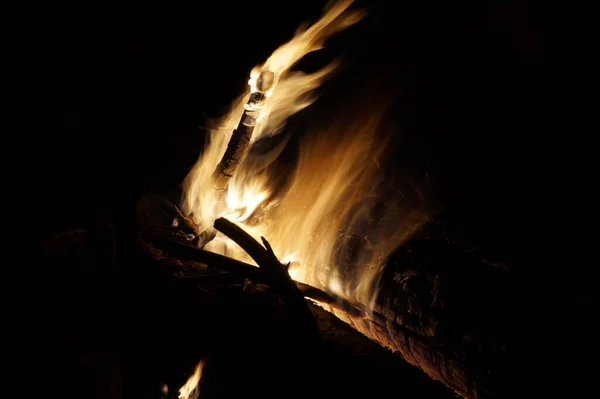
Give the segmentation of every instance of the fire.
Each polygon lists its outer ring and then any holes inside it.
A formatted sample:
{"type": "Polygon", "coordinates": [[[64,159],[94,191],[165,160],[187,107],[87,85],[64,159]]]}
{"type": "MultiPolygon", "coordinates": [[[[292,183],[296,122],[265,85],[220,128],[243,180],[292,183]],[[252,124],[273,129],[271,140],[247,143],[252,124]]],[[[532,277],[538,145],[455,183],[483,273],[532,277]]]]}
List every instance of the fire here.
{"type": "Polygon", "coordinates": [[[198,385],[202,375],[202,371],[205,363],[205,359],[202,359],[195,368],[194,372],[180,389],[179,392],[178,399],[198,399],[199,395],[198,385]]]}
{"type": "MultiPolygon", "coordinates": [[[[276,50],[266,61],[251,71],[248,91],[234,101],[232,108],[210,131],[210,143],[184,181],[185,196],[182,209],[204,228],[212,226],[215,218],[224,217],[239,224],[255,238],[266,237],[283,263],[290,263],[289,272],[294,279],[319,287],[367,306],[372,305],[377,293],[379,277],[390,253],[407,238],[428,218],[425,212],[404,209],[400,206],[390,206],[385,217],[373,218],[373,209],[385,185],[379,162],[384,156],[387,143],[382,133],[385,107],[370,103],[368,112],[351,112],[333,117],[329,127],[314,129],[302,138],[297,164],[283,189],[274,181],[270,168],[288,143],[286,139],[266,153],[248,152],[230,180],[224,197],[214,189],[213,174],[227,147],[228,142],[244,111],[251,111],[256,119],[250,147],[261,139],[281,133],[289,117],[312,104],[316,99],[313,92],[337,66],[336,61],[311,74],[290,70],[304,55],[322,48],[327,38],[359,21],[365,14],[349,8],[353,0],[332,2],[317,22],[306,29],[299,30],[291,40],[276,50]],[[248,105],[248,99],[255,92],[264,93],[264,102],[255,109],[248,105]]],[[[252,263],[245,253],[225,237],[217,233],[217,237],[206,245],[206,249],[252,263]]]]}

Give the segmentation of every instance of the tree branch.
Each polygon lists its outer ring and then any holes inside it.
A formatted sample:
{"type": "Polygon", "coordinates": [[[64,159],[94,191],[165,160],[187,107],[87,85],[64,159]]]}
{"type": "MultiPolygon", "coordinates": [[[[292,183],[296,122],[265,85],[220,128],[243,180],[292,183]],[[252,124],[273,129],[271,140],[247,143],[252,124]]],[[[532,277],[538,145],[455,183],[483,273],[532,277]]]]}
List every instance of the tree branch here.
{"type": "MultiPolygon", "coordinates": [[[[214,224],[215,228],[240,246],[257,263],[259,267],[265,271],[271,281],[271,287],[280,295],[287,306],[291,316],[297,323],[299,328],[305,329],[308,337],[318,338],[320,334],[318,327],[310,309],[301,292],[289,275],[286,269],[279,261],[274,254],[267,241],[266,245],[270,250],[268,250],[237,225],[224,218],[218,218],[214,224]]],[[[263,242],[267,240],[262,238],[263,242]]]]}

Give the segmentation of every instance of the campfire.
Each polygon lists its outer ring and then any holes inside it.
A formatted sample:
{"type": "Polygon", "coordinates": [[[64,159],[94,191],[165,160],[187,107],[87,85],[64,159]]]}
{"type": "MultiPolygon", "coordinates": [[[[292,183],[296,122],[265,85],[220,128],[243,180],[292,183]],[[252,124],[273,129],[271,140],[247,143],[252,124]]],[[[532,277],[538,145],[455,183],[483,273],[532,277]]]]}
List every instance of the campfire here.
{"type": "Polygon", "coordinates": [[[389,255],[429,218],[425,209],[406,208],[400,203],[382,203],[383,195],[394,187],[384,179],[380,164],[385,156],[386,140],[383,123],[385,105],[375,104],[350,118],[333,116],[330,124],[302,137],[296,163],[290,172],[284,170],[275,162],[289,141],[284,125],[291,116],[318,101],[314,90],[334,72],[338,63],[334,62],[311,74],[291,70],[305,55],[321,48],[330,36],[360,21],[365,13],[350,9],[351,0],[332,3],[318,21],[308,28],[299,30],[291,40],[279,48],[261,65],[257,65],[251,72],[247,90],[233,104],[229,113],[215,123],[210,132],[210,141],[184,182],[185,197],[182,206],[184,218],[174,222],[192,227],[197,247],[242,261],[256,264],[255,260],[222,231],[213,227],[216,219],[223,218],[235,224],[259,241],[266,237],[275,257],[285,264],[291,277],[298,281],[309,284],[368,309],[373,307],[382,270],[389,255]],[[277,142],[265,151],[259,148],[267,138],[277,142]],[[385,217],[375,218],[375,207],[385,206],[385,217]]]}
{"type": "MultiPolygon", "coordinates": [[[[411,202],[385,167],[391,130],[387,123],[387,104],[384,94],[366,104],[364,99],[344,113],[331,115],[329,122],[310,128],[297,139],[285,129],[289,118],[319,102],[318,89],[340,66],[338,59],[309,74],[293,68],[308,54],[324,47],[327,39],[361,21],[366,13],[351,7],[353,0],[330,2],[318,21],[307,27],[300,27],[291,40],[275,50],[267,60],[251,70],[247,88],[232,104],[228,113],[210,124],[208,143],[183,183],[184,197],[179,207],[163,199],[150,206],[163,208],[173,226],[159,226],[144,222],[147,249],[159,260],[169,260],[178,268],[185,259],[197,265],[223,271],[269,287],[280,297],[288,310],[294,329],[307,339],[318,341],[322,333],[314,316],[314,305],[323,308],[371,339],[401,355],[404,359],[464,397],[491,397],[485,376],[475,376],[464,358],[444,349],[439,342],[440,321],[434,315],[434,310],[443,307],[440,275],[436,271],[426,277],[427,294],[414,293],[413,283],[420,272],[409,270],[390,279],[401,290],[401,294],[380,292],[382,275],[390,255],[418,232],[432,217],[425,197],[411,202]],[[294,144],[298,151],[287,164],[280,162],[281,155],[294,144]],[[431,294],[430,305],[419,303],[431,294]]],[[[203,366],[212,360],[203,358],[178,391],[180,398],[198,398],[203,366]]]]}
{"type": "MultiPolygon", "coordinates": [[[[287,362],[281,367],[274,360],[264,380],[274,384],[292,371],[276,369],[299,363],[304,373],[279,383],[285,387],[318,377],[327,382],[331,369],[356,370],[351,378],[360,379],[369,372],[373,358],[383,359],[371,378],[388,378],[393,386],[398,377],[424,387],[434,380],[443,383],[422,389],[430,394],[442,386],[440,397],[497,398],[496,370],[501,370],[507,351],[503,332],[481,315],[479,306],[490,310],[484,288],[468,286],[460,277],[467,273],[480,277],[481,287],[496,285],[504,289],[503,270],[485,268],[469,257],[454,258],[451,249],[438,256],[434,216],[427,197],[390,168],[395,128],[391,94],[382,89],[366,90],[318,119],[312,117],[326,98],[328,86],[344,64],[341,59],[323,63],[322,67],[304,73],[302,63],[306,56],[327,46],[329,39],[362,23],[369,14],[353,7],[353,0],[342,0],[330,2],[316,22],[301,26],[290,40],[249,71],[238,71],[249,82],[223,117],[210,121],[205,148],[198,148],[199,158],[183,179],[181,201],[148,195],[138,202],[133,255],[122,256],[155,278],[143,294],[159,292],[150,320],[157,324],[140,328],[167,342],[173,352],[188,353],[181,364],[156,355],[167,371],[160,387],[165,398],[219,397],[218,387],[237,384],[243,372],[227,374],[241,358],[248,369],[254,367],[254,358],[262,356],[261,349],[276,341],[270,358],[287,362]],[[359,355],[351,362],[341,355],[330,367],[333,349],[359,355]],[[177,298],[163,305],[163,291],[177,298]],[[238,326],[260,326],[250,333],[238,326]],[[243,352],[237,357],[219,356],[243,352]],[[457,260],[449,267],[445,260],[457,260]]],[[[293,396],[274,389],[276,396],[293,396]]],[[[145,289],[146,280],[134,285],[145,289]]],[[[73,242],[84,234],[74,232],[73,242]]],[[[333,386],[333,396],[343,388],[333,386]]],[[[261,373],[254,371],[244,382],[261,373]]],[[[489,289],[489,298],[499,292],[489,289]]],[[[353,384],[343,384],[349,393],[353,384]]]]}

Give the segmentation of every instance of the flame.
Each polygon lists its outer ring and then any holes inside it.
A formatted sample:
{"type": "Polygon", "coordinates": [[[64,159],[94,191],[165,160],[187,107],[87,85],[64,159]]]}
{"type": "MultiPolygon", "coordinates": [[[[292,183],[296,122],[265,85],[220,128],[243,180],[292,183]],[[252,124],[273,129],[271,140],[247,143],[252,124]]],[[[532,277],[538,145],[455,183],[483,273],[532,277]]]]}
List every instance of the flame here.
{"type": "MultiPolygon", "coordinates": [[[[384,120],[386,106],[372,101],[366,111],[363,104],[332,117],[328,126],[315,128],[302,138],[297,163],[286,184],[280,187],[270,170],[287,144],[285,139],[266,153],[249,151],[231,180],[224,201],[213,189],[212,174],[225,151],[230,136],[241,117],[250,94],[258,89],[258,79],[262,71],[274,72],[274,82],[267,92],[253,135],[251,145],[258,145],[260,139],[279,134],[290,116],[312,104],[316,100],[313,92],[338,65],[335,61],[312,75],[290,70],[303,56],[322,47],[327,38],[362,19],[364,12],[348,10],[353,0],[331,2],[319,21],[306,29],[299,30],[291,40],[276,50],[265,62],[252,70],[248,90],[234,102],[230,112],[210,131],[210,143],[184,181],[185,196],[182,209],[204,228],[211,226],[216,218],[223,216],[238,224],[255,238],[266,237],[283,263],[290,263],[289,272],[294,279],[319,287],[368,307],[374,303],[382,270],[390,253],[427,220],[427,213],[420,209],[407,209],[400,203],[389,203],[384,217],[372,216],[388,185],[379,166],[388,143],[385,137],[384,120]]],[[[245,253],[227,238],[219,234],[205,249],[253,263],[245,253]]]]}
{"type": "Polygon", "coordinates": [[[179,389],[178,399],[198,399],[199,395],[198,385],[202,375],[202,371],[205,363],[205,359],[202,359],[198,364],[195,369],[193,374],[189,377],[185,384],[179,389]]]}
{"type": "MultiPolygon", "coordinates": [[[[194,221],[205,228],[211,225],[217,217],[235,211],[225,207],[213,189],[212,174],[225,151],[231,135],[241,118],[251,92],[256,92],[256,83],[261,71],[266,70],[274,73],[276,79],[267,94],[267,101],[261,109],[252,137],[252,142],[266,136],[272,136],[280,133],[289,117],[312,104],[315,100],[315,96],[311,94],[336,67],[337,61],[311,74],[290,70],[303,56],[321,48],[328,37],[359,21],[363,16],[364,12],[347,10],[354,0],[332,2],[326,9],[321,19],[307,29],[299,29],[291,40],[277,49],[264,64],[254,67],[251,73],[248,90],[234,101],[228,113],[221,119],[214,122],[210,132],[209,144],[184,181],[185,198],[182,207],[187,214],[193,214],[194,221]]],[[[274,159],[278,154],[272,151],[271,155],[274,159]]]]}

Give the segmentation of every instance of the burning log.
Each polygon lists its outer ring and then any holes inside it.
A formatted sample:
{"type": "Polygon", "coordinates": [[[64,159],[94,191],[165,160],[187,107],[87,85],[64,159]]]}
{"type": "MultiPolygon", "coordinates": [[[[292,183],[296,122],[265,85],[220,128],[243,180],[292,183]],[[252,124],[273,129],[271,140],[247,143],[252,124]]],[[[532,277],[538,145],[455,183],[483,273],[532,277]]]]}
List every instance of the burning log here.
{"type": "MultiPolygon", "coordinates": [[[[222,199],[228,185],[229,181],[235,173],[243,159],[248,149],[260,110],[264,105],[267,96],[267,92],[272,89],[275,77],[273,72],[264,69],[259,75],[255,83],[252,87],[250,98],[244,107],[244,112],[239,122],[237,127],[233,132],[228,143],[226,150],[212,175],[214,189],[218,192],[218,198],[222,199]]],[[[202,248],[216,237],[216,232],[212,226],[205,229],[199,229],[198,234],[194,241],[195,245],[202,248]]]]}
{"type": "Polygon", "coordinates": [[[421,369],[431,377],[443,383],[465,398],[490,398],[511,397],[508,383],[512,371],[509,360],[509,344],[514,333],[514,316],[518,310],[512,298],[516,288],[509,274],[447,246],[445,241],[429,239],[414,239],[403,247],[395,256],[396,263],[385,278],[373,313],[366,322],[350,319],[334,310],[334,314],[346,321],[360,332],[401,355],[406,361],[421,369]]]}
{"type": "Polygon", "coordinates": [[[261,236],[264,247],[238,226],[224,218],[220,218],[215,221],[214,227],[240,246],[270,277],[273,289],[282,297],[289,310],[292,317],[296,319],[301,328],[305,328],[308,335],[315,338],[320,335],[318,327],[308,306],[301,292],[289,275],[284,266],[279,262],[267,240],[261,236]]]}
{"type": "Polygon", "coordinates": [[[251,140],[258,115],[266,99],[266,92],[272,88],[274,81],[274,76],[273,72],[267,71],[262,71],[258,78],[256,85],[256,89],[252,92],[250,98],[245,106],[245,110],[237,128],[233,131],[226,150],[221,160],[217,166],[213,174],[213,178],[215,190],[222,192],[226,189],[229,181],[234,174],[242,160],[251,140]]]}

